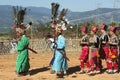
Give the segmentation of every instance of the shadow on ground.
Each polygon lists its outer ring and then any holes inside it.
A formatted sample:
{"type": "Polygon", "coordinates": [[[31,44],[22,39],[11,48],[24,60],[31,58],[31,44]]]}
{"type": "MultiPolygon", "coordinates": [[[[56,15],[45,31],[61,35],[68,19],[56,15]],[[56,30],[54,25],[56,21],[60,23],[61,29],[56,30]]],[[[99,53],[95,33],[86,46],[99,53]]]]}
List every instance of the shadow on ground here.
{"type": "Polygon", "coordinates": [[[39,68],[33,69],[30,71],[30,75],[34,75],[40,72],[42,72],[50,70],[50,68],[46,67],[42,67],[44,68],[39,68]]]}
{"type": "Polygon", "coordinates": [[[80,67],[79,66],[75,66],[73,67],[69,67],[68,72],[67,70],[68,75],[75,73],[78,71],[80,71],[80,67]]]}

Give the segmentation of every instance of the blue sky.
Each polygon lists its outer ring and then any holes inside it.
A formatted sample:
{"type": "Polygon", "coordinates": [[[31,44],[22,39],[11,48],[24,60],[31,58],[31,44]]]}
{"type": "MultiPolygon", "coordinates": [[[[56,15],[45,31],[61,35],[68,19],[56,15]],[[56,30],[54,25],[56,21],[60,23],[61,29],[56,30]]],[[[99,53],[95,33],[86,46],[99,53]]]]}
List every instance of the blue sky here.
{"type": "Polygon", "coordinates": [[[71,10],[72,11],[77,11],[81,12],[86,11],[93,10],[99,7],[101,8],[105,7],[103,8],[113,8],[114,4],[114,1],[116,1],[115,5],[115,7],[119,8],[120,6],[117,4],[120,4],[120,2],[120,0],[6,0],[2,0],[0,3],[0,5],[17,5],[26,7],[27,6],[31,6],[44,7],[51,8],[51,3],[54,2],[59,2],[57,3],[61,4],[61,8],[67,8],[71,10]],[[119,1],[118,3],[117,1],[118,1],[119,1]]]}

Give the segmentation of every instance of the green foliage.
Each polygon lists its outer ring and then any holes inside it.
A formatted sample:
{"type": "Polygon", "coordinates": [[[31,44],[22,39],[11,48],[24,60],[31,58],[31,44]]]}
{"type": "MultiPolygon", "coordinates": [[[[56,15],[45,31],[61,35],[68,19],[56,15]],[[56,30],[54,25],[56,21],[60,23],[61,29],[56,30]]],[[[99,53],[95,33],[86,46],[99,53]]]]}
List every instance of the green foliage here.
{"type": "Polygon", "coordinates": [[[116,26],[118,24],[114,22],[112,22],[112,23],[108,25],[112,26],[116,26]]]}
{"type": "MultiPolygon", "coordinates": [[[[92,26],[97,26],[99,29],[100,25],[101,24],[96,24],[96,23],[92,21],[90,22],[82,23],[75,25],[71,25],[67,26],[67,30],[63,31],[63,35],[67,38],[80,38],[81,36],[81,30],[82,26],[86,25],[88,28],[88,34],[89,34],[92,26]],[[72,28],[69,27],[72,26],[72,28]]],[[[38,24],[34,29],[35,32],[34,33],[35,36],[36,34],[37,38],[44,38],[49,31],[52,35],[53,31],[52,33],[52,29],[50,25],[51,24],[46,24],[48,25],[44,24],[40,25],[42,24],[38,24]]],[[[97,33],[100,37],[100,33],[101,34],[99,30],[97,33]]],[[[108,26],[110,27],[112,25],[109,24],[108,26]]],[[[118,33],[119,35],[120,33],[119,34],[118,32],[117,30],[117,35],[118,33]]],[[[116,24],[115,22],[114,24],[116,24]]],[[[113,24],[113,23],[112,22],[112,24],[113,24]]],[[[120,25],[120,24],[119,23],[119,25],[120,25]]]]}
{"type": "MultiPolygon", "coordinates": [[[[46,23],[45,25],[42,21],[37,21],[37,23],[32,26],[33,27],[29,29],[26,34],[30,37],[33,38],[45,38],[47,34],[47,33],[51,33],[53,36],[53,33],[52,28],[50,23],[46,23]]],[[[63,35],[67,38],[80,38],[81,36],[81,30],[82,26],[85,26],[85,24],[88,28],[88,32],[89,34],[92,26],[97,26],[99,29],[100,25],[101,24],[97,24],[93,21],[89,21],[91,22],[82,23],[75,25],[69,25],[67,26],[67,30],[63,31],[63,35]]],[[[8,35],[12,38],[16,36],[14,35],[16,35],[14,30],[11,30],[9,34],[6,35],[8,35]]],[[[120,26],[120,23],[112,23],[107,25],[110,27],[111,25],[120,26]]],[[[101,34],[99,30],[97,33],[99,36],[101,34]]],[[[118,36],[120,33],[119,31],[115,32],[117,33],[118,36]]],[[[7,34],[0,34],[0,37],[2,35],[3,36],[7,34]]]]}

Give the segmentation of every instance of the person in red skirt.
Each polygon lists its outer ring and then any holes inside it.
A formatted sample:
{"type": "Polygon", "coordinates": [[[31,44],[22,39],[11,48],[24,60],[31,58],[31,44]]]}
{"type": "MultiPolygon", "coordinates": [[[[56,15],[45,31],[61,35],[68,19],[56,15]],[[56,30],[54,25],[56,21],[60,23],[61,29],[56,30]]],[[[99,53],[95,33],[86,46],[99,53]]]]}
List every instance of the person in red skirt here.
{"type": "Polygon", "coordinates": [[[89,47],[90,45],[89,52],[89,58],[90,68],[90,72],[86,74],[88,74],[91,75],[97,73],[97,74],[100,73],[100,68],[98,62],[99,53],[98,55],[99,41],[100,43],[99,38],[96,34],[96,33],[98,30],[99,29],[95,26],[93,26],[91,32],[91,36],[89,40],[89,47]],[[96,71],[96,72],[95,73],[95,71],[96,71]]]}
{"type": "Polygon", "coordinates": [[[107,58],[108,66],[108,68],[107,73],[110,74],[117,73],[118,69],[118,62],[117,64],[118,58],[118,39],[115,33],[116,31],[116,27],[112,26],[110,29],[110,39],[108,43],[109,45],[109,54],[107,58]]]}
{"type": "Polygon", "coordinates": [[[88,59],[89,49],[89,48],[88,44],[89,46],[89,36],[87,34],[87,27],[85,26],[83,26],[81,30],[82,34],[82,37],[80,43],[81,47],[81,51],[79,59],[80,61],[80,69],[81,67],[80,74],[81,74],[85,73],[84,68],[84,64],[86,64],[86,65],[89,70],[90,66],[88,59]]]}
{"type": "Polygon", "coordinates": [[[100,69],[102,69],[102,63],[101,59],[105,59],[106,60],[107,70],[108,68],[108,64],[109,64],[107,60],[106,59],[108,58],[109,50],[108,44],[107,44],[109,40],[109,36],[107,32],[107,27],[109,27],[105,24],[102,24],[100,28],[102,35],[100,37],[100,41],[99,54],[100,56],[99,61],[100,69]]]}

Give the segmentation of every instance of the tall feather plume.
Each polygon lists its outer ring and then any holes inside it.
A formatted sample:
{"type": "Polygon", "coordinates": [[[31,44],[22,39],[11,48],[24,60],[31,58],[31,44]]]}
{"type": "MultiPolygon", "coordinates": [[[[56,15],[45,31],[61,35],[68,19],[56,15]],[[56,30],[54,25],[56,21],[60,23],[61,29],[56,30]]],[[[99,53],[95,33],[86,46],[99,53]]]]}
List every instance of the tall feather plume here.
{"type": "Polygon", "coordinates": [[[61,21],[65,19],[63,19],[64,17],[67,13],[68,9],[64,9],[66,8],[62,9],[61,14],[60,12],[59,20],[61,20],[61,21]]]}
{"type": "Polygon", "coordinates": [[[16,10],[17,14],[16,15],[17,21],[16,25],[17,23],[17,28],[19,23],[18,15],[19,7],[17,5],[16,10]]]}
{"type": "Polygon", "coordinates": [[[61,14],[58,16],[59,8],[60,5],[57,3],[51,3],[51,8],[52,12],[51,10],[52,15],[52,28],[56,29],[58,26],[55,26],[53,23],[54,23],[58,25],[59,23],[59,27],[61,24],[61,28],[64,30],[66,30],[66,27],[64,27],[68,24],[68,20],[64,18],[67,13],[68,9],[63,8],[65,9],[61,9],[63,10],[59,13],[61,14]]]}
{"type": "Polygon", "coordinates": [[[14,23],[15,24],[16,24],[18,28],[20,24],[24,22],[24,17],[26,13],[26,8],[22,9],[22,7],[20,7],[16,6],[18,7],[13,7],[13,11],[14,23]]]}
{"type": "Polygon", "coordinates": [[[51,7],[52,11],[51,10],[52,15],[52,19],[53,19],[55,10],[55,3],[51,3],[51,7]]]}
{"type": "Polygon", "coordinates": [[[13,14],[14,24],[17,24],[17,14],[16,9],[17,8],[13,7],[13,14]]]}
{"type": "Polygon", "coordinates": [[[57,18],[59,7],[59,5],[60,4],[56,3],[55,8],[55,15],[54,13],[55,20],[57,18]]]}
{"type": "Polygon", "coordinates": [[[24,22],[24,17],[26,13],[26,8],[24,9],[20,8],[19,13],[18,11],[18,16],[19,22],[20,24],[24,22]]]}
{"type": "Polygon", "coordinates": [[[58,14],[59,4],[57,3],[51,3],[52,9],[52,20],[56,21],[57,16],[58,14]]]}

